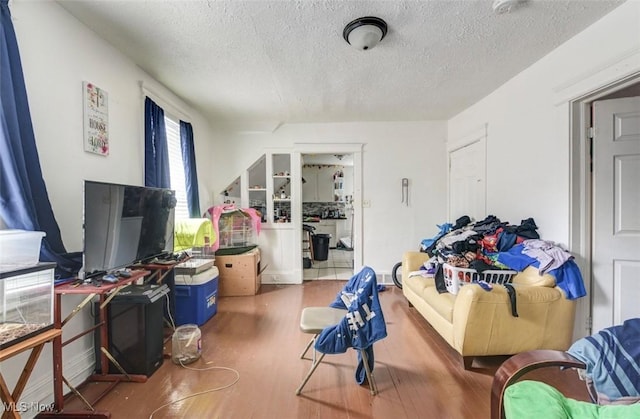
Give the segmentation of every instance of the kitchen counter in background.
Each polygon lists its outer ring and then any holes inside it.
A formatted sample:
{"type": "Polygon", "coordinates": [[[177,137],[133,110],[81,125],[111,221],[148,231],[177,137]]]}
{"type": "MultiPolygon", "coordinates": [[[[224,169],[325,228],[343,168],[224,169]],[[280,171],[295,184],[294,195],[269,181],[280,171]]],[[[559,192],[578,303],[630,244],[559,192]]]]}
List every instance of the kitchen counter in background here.
{"type": "Polygon", "coordinates": [[[312,217],[303,217],[303,222],[306,223],[317,223],[321,221],[336,220],[347,220],[347,217],[330,218],[312,217]]]}
{"type": "MultiPolygon", "coordinates": [[[[340,238],[346,237],[350,237],[351,224],[346,218],[332,219],[326,219],[314,218],[315,221],[303,221],[304,224],[312,225],[314,228],[313,234],[329,234],[331,237],[329,244],[329,248],[335,248],[340,238]]],[[[306,219],[310,219],[313,217],[308,217],[306,219]]]]}

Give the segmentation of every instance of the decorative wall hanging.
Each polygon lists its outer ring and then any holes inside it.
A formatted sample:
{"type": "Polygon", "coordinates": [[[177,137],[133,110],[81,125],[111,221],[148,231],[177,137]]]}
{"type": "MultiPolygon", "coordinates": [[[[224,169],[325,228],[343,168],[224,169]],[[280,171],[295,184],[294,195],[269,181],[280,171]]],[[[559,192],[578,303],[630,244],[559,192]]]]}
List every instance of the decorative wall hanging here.
{"type": "Polygon", "coordinates": [[[106,156],[109,154],[108,106],[108,96],[107,92],[91,83],[85,81],[83,84],[83,99],[84,121],[84,150],[90,152],[106,156]]]}

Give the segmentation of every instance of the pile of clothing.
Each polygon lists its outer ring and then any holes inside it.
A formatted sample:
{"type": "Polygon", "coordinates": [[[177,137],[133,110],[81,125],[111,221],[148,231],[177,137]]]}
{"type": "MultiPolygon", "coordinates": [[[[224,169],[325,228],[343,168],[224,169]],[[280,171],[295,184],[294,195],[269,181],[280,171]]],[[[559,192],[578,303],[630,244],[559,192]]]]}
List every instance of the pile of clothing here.
{"type": "Polygon", "coordinates": [[[437,227],[441,230],[434,238],[422,240],[421,251],[428,253],[432,257],[425,265],[425,269],[434,273],[438,292],[446,292],[442,270],[443,264],[461,268],[471,268],[481,273],[486,270],[510,270],[521,271],[530,266],[536,267],[541,275],[547,273],[555,277],[556,283],[565,293],[569,299],[575,299],[586,295],[583,279],[571,253],[554,242],[541,240],[533,218],[524,219],[519,225],[511,225],[490,214],[483,220],[474,222],[467,215],[457,219],[455,224],[446,223],[437,227]]]}

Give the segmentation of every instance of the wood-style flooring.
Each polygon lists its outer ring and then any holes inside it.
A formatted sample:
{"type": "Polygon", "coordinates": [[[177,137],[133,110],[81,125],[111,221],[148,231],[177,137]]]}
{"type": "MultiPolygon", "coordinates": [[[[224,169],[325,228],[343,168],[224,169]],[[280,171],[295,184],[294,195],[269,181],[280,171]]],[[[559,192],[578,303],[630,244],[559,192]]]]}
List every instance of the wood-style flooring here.
{"type": "MultiPolygon", "coordinates": [[[[257,296],[218,298],[218,313],[202,327],[202,358],[187,366],[191,368],[225,367],[229,369],[190,370],[174,364],[169,359],[144,383],[121,383],[96,404],[95,409],[111,412],[112,418],[149,418],[153,412],[153,418],[305,418],[378,418],[383,419],[426,418],[484,419],[490,417],[490,389],[494,372],[506,357],[487,357],[475,360],[473,368],[465,372],[460,358],[414,309],[409,308],[401,290],[389,286],[380,296],[389,336],[374,345],[375,361],[374,374],[380,394],[371,397],[367,384],[359,386],[355,381],[356,353],[352,350],[340,355],[327,355],[299,397],[294,393],[310,366],[310,361],[298,358],[310,336],[299,331],[299,314],[304,306],[327,305],[344,285],[344,281],[306,281],[301,285],[263,285],[257,296]],[[199,393],[203,394],[172,404],[168,403],[199,393]],[[206,391],[227,386],[219,391],[206,391]]],[[[548,369],[528,375],[528,379],[544,379],[575,399],[588,400],[587,392],[572,370],[548,369]]],[[[88,396],[100,392],[105,383],[91,383],[84,386],[83,391],[88,396]]],[[[83,408],[77,397],[68,397],[64,411],[83,408]]]]}

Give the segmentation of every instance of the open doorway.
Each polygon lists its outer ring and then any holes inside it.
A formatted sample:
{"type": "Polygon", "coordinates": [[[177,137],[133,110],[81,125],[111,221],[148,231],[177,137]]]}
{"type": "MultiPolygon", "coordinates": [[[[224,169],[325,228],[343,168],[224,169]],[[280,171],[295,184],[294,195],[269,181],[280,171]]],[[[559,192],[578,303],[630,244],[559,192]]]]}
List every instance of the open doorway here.
{"type": "Polygon", "coordinates": [[[622,118],[616,116],[615,131],[625,135],[612,143],[624,143],[635,150],[630,158],[617,152],[615,159],[609,152],[610,141],[605,137],[608,131],[614,132],[613,128],[604,129],[593,124],[598,121],[615,121],[612,115],[598,115],[603,111],[593,104],[598,103],[607,107],[618,106],[616,102],[640,96],[640,76],[635,76],[606,86],[571,102],[572,152],[572,208],[571,221],[572,231],[570,247],[585,261],[582,267],[589,299],[578,304],[577,319],[584,319],[584,328],[578,327],[573,336],[579,338],[613,325],[632,312],[637,313],[635,287],[628,287],[629,277],[633,276],[632,281],[635,285],[640,264],[635,250],[635,257],[627,257],[615,248],[616,240],[625,239],[636,240],[634,245],[622,244],[622,248],[626,247],[637,249],[639,219],[636,211],[624,211],[629,206],[638,205],[637,185],[630,180],[638,170],[638,130],[628,130],[628,126],[635,126],[640,108],[637,104],[632,105],[631,112],[623,111],[620,115],[630,117],[631,124],[625,124],[622,118]],[[612,252],[602,252],[603,245],[612,252]],[[600,235],[598,241],[594,240],[596,234],[600,235]],[[615,170],[605,165],[613,166],[615,160],[615,170]],[[635,228],[627,228],[630,222],[635,228]],[[628,304],[635,297],[634,304],[628,304]],[[616,206],[616,211],[611,210],[612,206],[616,206]]]}
{"type": "MultiPolygon", "coordinates": [[[[362,267],[363,254],[362,249],[362,150],[363,144],[353,143],[331,143],[317,144],[297,143],[294,149],[294,163],[299,166],[302,180],[299,184],[300,205],[296,212],[300,215],[299,231],[300,261],[301,272],[303,280],[316,279],[329,279],[344,280],[349,278],[362,267]],[[303,228],[304,224],[313,227],[313,234],[331,234],[324,251],[326,255],[311,255],[307,249],[314,244],[305,242],[308,233],[303,228]]],[[[316,237],[318,243],[322,248],[327,237],[316,237]]]]}
{"type": "Polygon", "coordinates": [[[353,153],[309,153],[301,155],[302,192],[301,209],[303,225],[303,280],[323,279],[328,280],[347,280],[353,275],[354,261],[354,251],[353,228],[354,223],[353,194],[354,176],[353,153]]]}

